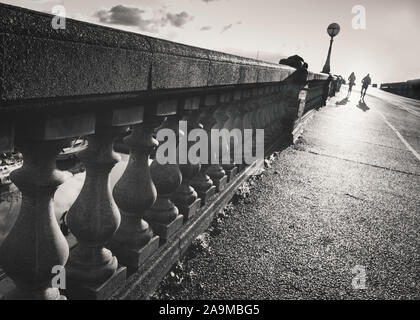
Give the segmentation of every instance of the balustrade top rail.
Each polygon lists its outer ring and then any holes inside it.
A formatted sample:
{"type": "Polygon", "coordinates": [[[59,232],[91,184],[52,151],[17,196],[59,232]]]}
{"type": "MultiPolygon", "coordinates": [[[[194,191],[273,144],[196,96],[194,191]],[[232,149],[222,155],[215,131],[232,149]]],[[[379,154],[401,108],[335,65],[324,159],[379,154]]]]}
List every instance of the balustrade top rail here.
{"type": "MultiPolygon", "coordinates": [[[[133,101],[145,95],[158,95],[169,91],[204,90],[229,86],[254,85],[283,81],[294,72],[294,68],[185,45],[70,19],[66,19],[66,29],[54,30],[51,25],[52,15],[8,5],[0,4],[0,112],[13,111],[36,107],[42,108],[55,107],[67,103],[71,104],[96,101],[102,99],[108,101],[133,101]]],[[[328,75],[309,72],[308,80],[325,80],[328,75]]]]}

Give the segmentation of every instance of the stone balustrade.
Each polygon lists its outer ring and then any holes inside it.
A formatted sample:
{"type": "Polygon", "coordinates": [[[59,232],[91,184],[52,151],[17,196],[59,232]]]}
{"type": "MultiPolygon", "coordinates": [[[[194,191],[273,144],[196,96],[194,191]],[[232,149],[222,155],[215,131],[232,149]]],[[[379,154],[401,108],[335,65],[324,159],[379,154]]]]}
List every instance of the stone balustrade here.
{"type": "MultiPolygon", "coordinates": [[[[266,150],[281,140],[290,140],[293,131],[306,111],[325,105],[330,79],[325,75],[193,47],[68,19],[64,30],[51,29],[51,15],[0,4],[0,153],[16,148],[23,153],[23,166],[12,172],[11,179],[22,194],[22,203],[16,222],[0,248],[0,266],[13,282],[13,289],[4,296],[10,299],[90,299],[129,298],[132,290],[141,286],[145,295],[151,292],[171,266],[184,252],[193,239],[208,226],[214,213],[228,202],[236,188],[253,170],[253,164],[243,165],[241,157],[228,163],[208,164],[195,163],[161,164],[149,158],[159,144],[154,134],[155,128],[173,128],[178,135],[186,135],[195,128],[236,130],[229,140],[221,138],[220,150],[231,154],[244,129],[264,129],[264,143],[266,150]],[[86,168],[84,184],[67,217],[69,229],[77,244],[71,245],[61,232],[54,213],[54,193],[64,180],[64,174],[56,168],[56,157],[70,140],[81,136],[88,136],[88,147],[77,155],[86,168]],[[113,149],[114,141],[121,136],[129,151],[129,159],[124,172],[112,190],[110,186],[110,171],[121,159],[113,149]],[[52,284],[54,266],[65,266],[66,289],[60,290],[52,284]],[[187,132],[179,132],[179,120],[187,121],[187,132]]],[[[178,143],[177,150],[188,152],[192,145],[178,143]]],[[[249,151],[242,140],[243,153],[255,151],[256,140],[249,151]]]]}
{"type": "MultiPolygon", "coordinates": [[[[406,97],[414,99],[420,100],[420,79],[413,79],[415,80],[410,80],[403,82],[388,83],[384,83],[380,84],[380,89],[385,91],[406,97]]],[[[375,84],[372,85],[375,86],[375,84]]]]}

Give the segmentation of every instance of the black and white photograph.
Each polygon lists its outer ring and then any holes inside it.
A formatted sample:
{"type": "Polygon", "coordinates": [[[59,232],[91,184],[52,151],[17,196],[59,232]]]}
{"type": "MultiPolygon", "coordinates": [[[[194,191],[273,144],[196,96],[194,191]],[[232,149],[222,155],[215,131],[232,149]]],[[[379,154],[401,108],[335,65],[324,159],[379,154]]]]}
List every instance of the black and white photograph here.
{"type": "Polygon", "coordinates": [[[8,300],[138,300],[154,316],[208,317],[243,316],[266,318],[270,302],[274,312],[286,301],[420,300],[420,1],[414,0],[31,0],[0,0],[0,307],[8,300]]]}

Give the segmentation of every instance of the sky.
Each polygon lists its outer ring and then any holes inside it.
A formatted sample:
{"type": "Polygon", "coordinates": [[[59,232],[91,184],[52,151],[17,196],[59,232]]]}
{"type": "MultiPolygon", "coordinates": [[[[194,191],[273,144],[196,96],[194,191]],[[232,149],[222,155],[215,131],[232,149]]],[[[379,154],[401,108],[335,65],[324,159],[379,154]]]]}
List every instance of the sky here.
{"type": "Polygon", "coordinates": [[[420,78],[420,0],[234,0],[0,0],[2,2],[35,10],[51,13],[54,6],[61,5],[65,8],[67,17],[187,44],[246,56],[276,63],[283,57],[296,54],[302,56],[309,65],[310,70],[319,72],[324,65],[329,45],[329,37],[326,31],[328,25],[333,22],[340,23],[341,31],[334,39],[331,61],[331,72],[346,77],[354,70],[358,81],[369,72],[374,83],[405,81],[411,79],[420,78]],[[355,28],[354,20],[357,26],[363,26],[359,10],[352,13],[353,6],[361,6],[365,13],[365,28],[355,28]]]}

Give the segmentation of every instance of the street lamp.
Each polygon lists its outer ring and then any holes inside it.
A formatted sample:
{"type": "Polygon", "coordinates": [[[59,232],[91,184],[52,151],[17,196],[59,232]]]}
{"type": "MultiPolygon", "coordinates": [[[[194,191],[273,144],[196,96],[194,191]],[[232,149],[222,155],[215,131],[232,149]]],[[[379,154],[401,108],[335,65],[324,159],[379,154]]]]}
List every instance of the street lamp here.
{"type": "Polygon", "coordinates": [[[331,38],[330,40],[330,44],[328,54],[327,59],[324,66],[322,71],[320,72],[328,74],[330,73],[330,61],[332,46],[333,42],[333,38],[340,32],[340,28],[339,24],[335,23],[333,23],[328,26],[327,31],[331,38]]]}

